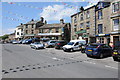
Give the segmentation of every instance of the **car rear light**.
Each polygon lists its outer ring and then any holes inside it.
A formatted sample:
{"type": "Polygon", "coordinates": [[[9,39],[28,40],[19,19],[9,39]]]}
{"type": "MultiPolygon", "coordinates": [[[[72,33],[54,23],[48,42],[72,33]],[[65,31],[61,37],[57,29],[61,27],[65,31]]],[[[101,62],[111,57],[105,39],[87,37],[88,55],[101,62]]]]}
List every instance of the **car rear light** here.
{"type": "Polygon", "coordinates": [[[97,48],[101,47],[99,46],[95,47],[97,48]]]}
{"type": "Polygon", "coordinates": [[[60,45],[60,43],[57,43],[57,45],[60,45]]]}

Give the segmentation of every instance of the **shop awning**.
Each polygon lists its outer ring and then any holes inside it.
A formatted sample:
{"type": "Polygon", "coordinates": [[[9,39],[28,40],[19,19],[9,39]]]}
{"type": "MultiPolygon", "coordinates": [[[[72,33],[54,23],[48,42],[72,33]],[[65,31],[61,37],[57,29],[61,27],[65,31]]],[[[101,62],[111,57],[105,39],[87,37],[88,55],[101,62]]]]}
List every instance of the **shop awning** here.
{"type": "Polygon", "coordinates": [[[40,33],[37,35],[42,36],[58,36],[62,34],[60,33],[40,33]]]}
{"type": "Polygon", "coordinates": [[[82,35],[82,37],[90,37],[87,35],[82,35]]]}
{"type": "Polygon", "coordinates": [[[85,33],[86,33],[86,30],[81,30],[74,33],[78,34],[85,33]]]}
{"type": "Polygon", "coordinates": [[[27,34],[23,36],[29,36],[27,37],[34,36],[35,36],[35,34],[27,34]]]}
{"type": "Polygon", "coordinates": [[[96,35],[96,37],[105,36],[110,36],[110,34],[100,34],[96,35]]]}

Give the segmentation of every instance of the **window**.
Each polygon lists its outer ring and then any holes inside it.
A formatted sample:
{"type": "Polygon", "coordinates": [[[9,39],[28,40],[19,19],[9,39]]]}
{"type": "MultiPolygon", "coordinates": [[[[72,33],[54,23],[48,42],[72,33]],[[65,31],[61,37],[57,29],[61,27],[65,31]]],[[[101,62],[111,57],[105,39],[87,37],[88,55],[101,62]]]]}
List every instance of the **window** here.
{"type": "Polygon", "coordinates": [[[98,24],[98,34],[102,34],[103,32],[103,25],[102,24],[98,24]]]}
{"type": "Polygon", "coordinates": [[[57,34],[59,32],[59,28],[57,28],[56,31],[57,34]]]}
{"type": "Polygon", "coordinates": [[[74,29],[75,33],[77,30],[77,26],[75,24],[74,29]]]}
{"type": "Polygon", "coordinates": [[[26,34],[28,34],[28,30],[26,30],[26,34]]]}
{"type": "Polygon", "coordinates": [[[83,29],[84,25],[84,23],[81,23],[80,25],[80,29],[83,29]]]}
{"type": "Polygon", "coordinates": [[[119,6],[120,8],[119,2],[114,3],[112,5],[112,9],[113,13],[119,11],[119,6]]]}
{"type": "Polygon", "coordinates": [[[119,23],[119,18],[117,19],[113,19],[113,30],[119,30],[119,26],[120,22],[119,23]]]}
{"type": "Polygon", "coordinates": [[[84,21],[83,14],[81,14],[80,18],[81,22],[83,19],[84,21]]]}
{"type": "Polygon", "coordinates": [[[102,10],[98,11],[98,19],[102,19],[102,11],[100,11],[102,10]]]}
{"type": "Polygon", "coordinates": [[[28,28],[28,25],[26,25],[26,28],[28,28]]]}
{"type": "Polygon", "coordinates": [[[17,32],[17,35],[19,35],[19,32],[17,32]]]}
{"type": "Polygon", "coordinates": [[[49,29],[49,33],[52,33],[52,29],[49,29]]]}
{"type": "Polygon", "coordinates": [[[86,17],[87,19],[90,18],[90,12],[88,10],[86,13],[86,17]]]}
{"type": "Polygon", "coordinates": [[[76,15],[74,18],[74,23],[76,23],[77,22],[76,15]]]}
{"type": "Polygon", "coordinates": [[[99,43],[104,43],[104,38],[103,37],[99,37],[98,40],[101,42],[99,43]]]}
{"type": "Polygon", "coordinates": [[[32,28],[34,28],[34,24],[32,24],[32,28]]]}
{"type": "Polygon", "coordinates": [[[90,21],[89,21],[87,22],[86,23],[86,28],[90,28],[90,21]]]}
{"type": "Polygon", "coordinates": [[[33,31],[32,29],[31,34],[34,34],[34,30],[33,31]]]}

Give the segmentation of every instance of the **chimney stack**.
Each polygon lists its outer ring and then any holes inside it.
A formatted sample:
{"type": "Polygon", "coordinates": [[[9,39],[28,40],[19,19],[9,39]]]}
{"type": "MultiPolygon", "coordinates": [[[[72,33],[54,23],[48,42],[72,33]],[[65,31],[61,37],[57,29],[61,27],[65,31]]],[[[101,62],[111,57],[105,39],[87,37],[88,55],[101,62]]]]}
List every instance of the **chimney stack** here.
{"type": "Polygon", "coordinates": [[[60,24],[64,24],[64,20],[62,19],[60,19],[60,24]]]}

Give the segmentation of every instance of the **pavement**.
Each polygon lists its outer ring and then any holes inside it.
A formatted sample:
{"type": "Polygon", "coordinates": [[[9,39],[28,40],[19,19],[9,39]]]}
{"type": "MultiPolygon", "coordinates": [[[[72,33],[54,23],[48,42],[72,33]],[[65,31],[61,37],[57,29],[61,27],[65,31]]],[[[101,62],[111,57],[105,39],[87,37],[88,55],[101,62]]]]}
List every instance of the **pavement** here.
{"type": "Polygon", "coordinates": [[[17,44],[3,44],[2,47],[2,77],[5,78],[118,78],[118,62],[113,61],[112,57],[105,58],[101,59],[90,58],[85,55],[87,54],[83,54],[79,51],[73,52],[65,52],[62,50],[57,50],[53,48],[40,49],[40,50],[31,49],[29,45],[17,44]]]}

